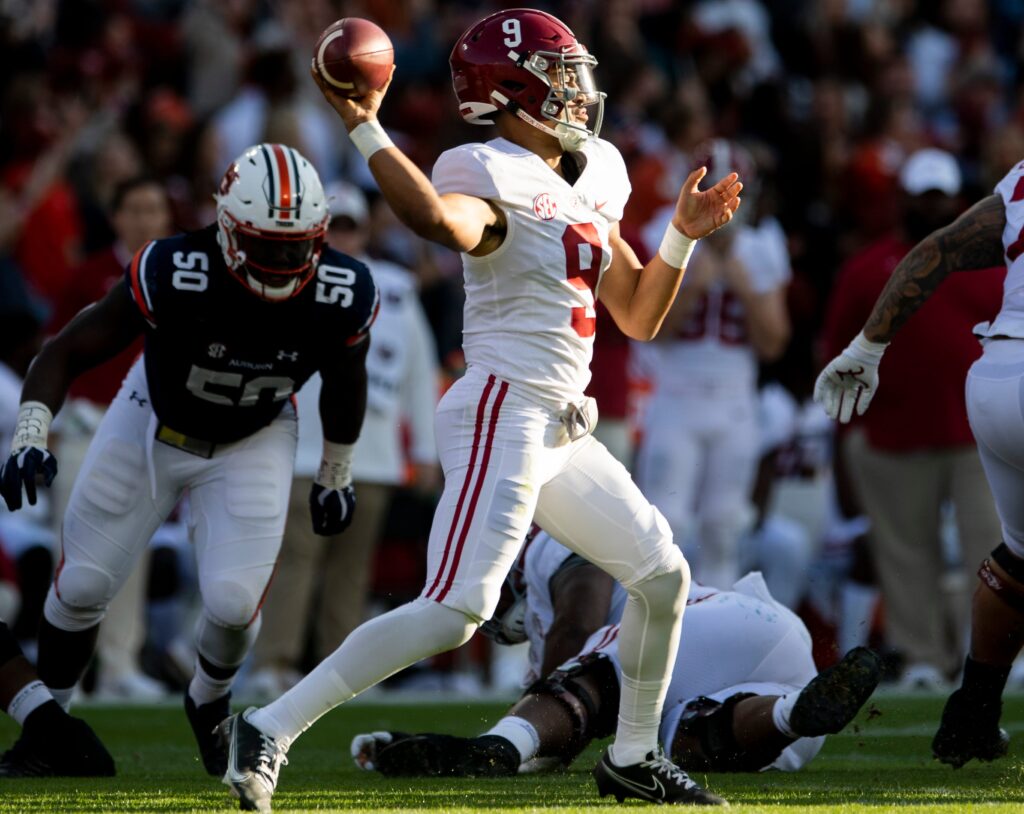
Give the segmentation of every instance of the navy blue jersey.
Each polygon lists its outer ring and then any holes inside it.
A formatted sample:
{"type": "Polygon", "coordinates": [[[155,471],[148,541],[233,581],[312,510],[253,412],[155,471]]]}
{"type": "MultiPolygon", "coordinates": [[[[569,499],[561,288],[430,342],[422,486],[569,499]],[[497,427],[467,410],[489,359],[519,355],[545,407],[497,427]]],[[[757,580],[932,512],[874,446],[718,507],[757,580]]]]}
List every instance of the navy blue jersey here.
{"type": "Polygon", "coordinates": [[[325,246],[314,279],[293,298],[273,303],[259,298],[229,273],[216,238],[216,225],[146,244],[135,256],[126,272],[126,284],[146,323],[144,359],[153,408],[159,420],[174,431],[209,442],[225,443],[245,438],[273,421],[289,397],[315,372],[328,367],[349,348],[365,340],[378,308],[378,293],[368,268],[357,260],[325,246]]]}

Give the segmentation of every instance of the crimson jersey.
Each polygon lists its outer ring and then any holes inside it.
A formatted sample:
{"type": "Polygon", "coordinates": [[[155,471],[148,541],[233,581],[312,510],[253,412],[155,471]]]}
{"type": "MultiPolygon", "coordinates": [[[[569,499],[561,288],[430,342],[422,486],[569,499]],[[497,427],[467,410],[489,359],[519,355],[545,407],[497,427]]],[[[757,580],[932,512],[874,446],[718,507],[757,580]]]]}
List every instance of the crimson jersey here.
{"type": "Polygon", "coordinates": [[[272,422],[288,398],[315,372],[330,366],[340,353],[365,340],[378,308],[378,293],[368,268],[357,260],[325,246],[314,279],[294,298],[277,302],[265,301],[246,290],[227,270],[217,240],[216,225],[146,244],[134,257],[126,272],[126,284],[146,323],[144,361],[153,409],[160,421],[175,431],[216,444],[241,440],[272,422]]]}

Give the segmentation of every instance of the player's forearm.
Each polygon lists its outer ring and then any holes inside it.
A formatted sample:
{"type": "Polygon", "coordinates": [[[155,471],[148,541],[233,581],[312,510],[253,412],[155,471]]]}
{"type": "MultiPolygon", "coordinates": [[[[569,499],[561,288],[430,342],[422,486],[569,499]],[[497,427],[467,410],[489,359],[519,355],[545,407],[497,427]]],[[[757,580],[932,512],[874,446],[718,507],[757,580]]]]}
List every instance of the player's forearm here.
{"type": "Polygon", "coordinates": [[[649,341],[655,338],[666,318],[680,289],[685,269],[671,267],[658,254],[639,272],[635,288],[629,302],[624,318],[617,320],[620,328],[630,338],[641,341],[649,341]]]}
{"type": "Polygon", "coordinates": [[[366,348],[339,370],[323,374],[323,382],[319,402],[319,409],[324,439],[331,443],[351,445],[357,441],[363,423],[367,401],[367,375],[365,365],[366,348]]]}
{"type": "Polygon", "coordinates": [[[863,331],[865,338],[875,343],[889,343],[906,321],[931,295],[948,275],[954,271],[990,268],[1004,263],[1002,232],[1006,222],[1004,204],[999,196],[991,195],[976,204],[950,225],[934,232],[915,246],[896,266],[874,306],[863,331]]]}
{"type": "Polygon", "coordinates": [[[463,249],[456,242],[447,218],[443,202],[428,178],[414,163],[397,148],[380,149],[370,157],[369,166],[384,198],[400,220],[419,236],[458,251],[463,249]]]}

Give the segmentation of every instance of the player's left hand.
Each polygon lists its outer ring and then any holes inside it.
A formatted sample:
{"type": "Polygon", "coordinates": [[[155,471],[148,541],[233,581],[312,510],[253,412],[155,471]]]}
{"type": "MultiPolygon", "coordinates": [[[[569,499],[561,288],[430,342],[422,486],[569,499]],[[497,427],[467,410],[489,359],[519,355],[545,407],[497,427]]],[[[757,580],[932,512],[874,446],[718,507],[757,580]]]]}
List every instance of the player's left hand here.
{"type": "Polygon", "coordinates": [[[30,506],[37,503],[37,478],[41,479],[43,484],[49,488],[57,474],[57,460],[46,448],[34,446],[26,446],[13,450],[0,469],[0,492],[10,512],[22,508],[22,488],[30,506]]]}
{"type": "Polygon", "coordinates": [[[860,333],[846,349],[828,364],[817,378],[813,396],[815,401],[821,404],[831,419],[838,419],[842,423],[849,423],[856,408],[857,415],[862,415],[868,408],[879,384],[878,367],[887,344],[871,342],[860,333]]]}
{"type": "Polygon", "coordinates": [[[705,237],[729,222],[740,205],[739,193],[743,187],[736,173],[731,173],[720,180],[707,190],[700,191],[697,186],[707,173],[706,167],[701,167],[690,173],[682,187],[673,218],[673,224],[677,230],[692,239],[705,237]]]}
{"type": "Polygon", "coordinates": [[[310,495],[310,507],[314,532],[319,535],[328,536],[340,534],[351,524],[356,506],[356,497],[354,488],[351,484],[340,489],[332,489],[314,482],[310,495]]]}

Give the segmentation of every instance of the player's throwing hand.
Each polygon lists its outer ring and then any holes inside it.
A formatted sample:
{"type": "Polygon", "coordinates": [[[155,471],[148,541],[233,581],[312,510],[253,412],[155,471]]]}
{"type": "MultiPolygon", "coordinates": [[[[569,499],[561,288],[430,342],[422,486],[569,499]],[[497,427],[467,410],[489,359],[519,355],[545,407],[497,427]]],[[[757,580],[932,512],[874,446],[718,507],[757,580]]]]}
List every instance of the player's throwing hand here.
{"type": "Polygon", "coordinates": [[[328,102],[338,113],[349,133],[359,125],[377,118],[377,113],[394,76],[394,66],[389,77],[382,87],[372,91],[361,97],[348,97],[343,95],[327,83],[315,68],[311,65],[311,75],[328,102]]]}

